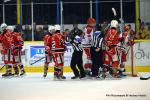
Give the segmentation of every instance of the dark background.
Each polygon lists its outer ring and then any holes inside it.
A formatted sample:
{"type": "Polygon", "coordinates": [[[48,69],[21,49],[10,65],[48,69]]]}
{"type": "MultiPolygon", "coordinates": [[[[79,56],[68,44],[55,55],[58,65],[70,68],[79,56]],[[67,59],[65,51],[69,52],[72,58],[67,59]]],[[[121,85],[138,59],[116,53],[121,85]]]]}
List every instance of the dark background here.
{"type": "MultiPolygon", "coordinates": [[[[64,24],[71,24],[75,22],[77,23],[84,24],[86,23],[86,21],[90,16],[90,4],[83,2],[88,2],[91,0],[62,0],[65,2],[63,8],[64,6],[64,14],[63,12],[64,18],[64,24]],[[70,2],[82,2],[80,3],[68,3],[70,2]]],[[[43,25],[44,24],[56,24],[57,20],[56,22],[56,0],[33,0],[34,4],[34,22],[37,24],[43,25]],[[42,4],[39,4],[40,3],[42,4]]],[[[117,12],[117,19],[121,18],[120,17],[120,0],[99,0],[99,19],[100,23],[106,20],[110,21],[113,17],[113,14],[111,10],[112,7],[116,8],[117,12]],[[114,2],[111,2],[112,1],[114,2]]],[[[127,22],[131,23],[135,22],[135,0],[123,0],[123,18],[125,22],[127,22]]],[[[7,24],[11,24],[12,25],[16,24],[17,20],[17,15],[16,0],[14,0],[7,2],[5,5],[5,19],[7,24]]],[[[25,24],[31,24],[31,0],[21,0],[23,1],[23,5],[22,7],[23,11],[22,16],[23,14],[22,23],[25,24]]],[[[0,0],[0,23],[2,23],[3,16],[2,11],[2,6],[3,0],[0,0]]],[[[95,3],[93,3],[93,16],[95,19],[95,3]]],[[[95,0],[92,1],[95,2],[95,0]]]]}

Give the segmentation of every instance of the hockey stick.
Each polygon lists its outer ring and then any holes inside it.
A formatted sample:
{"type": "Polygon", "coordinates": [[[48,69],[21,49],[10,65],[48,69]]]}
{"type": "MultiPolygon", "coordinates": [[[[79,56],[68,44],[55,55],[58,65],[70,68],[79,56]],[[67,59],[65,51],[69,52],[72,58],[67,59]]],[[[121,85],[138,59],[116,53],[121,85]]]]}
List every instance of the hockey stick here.
{"type": "MultiPolygon", "coordinates": [[[[108,24],[104,27],[103,32],[105,33],[107,31],[110,26],[110,24],[108,24]]],[[[110,9],[112,10],[114,17],[113,15],[114,19],[115,19],[117,15],[115,8],[110,9]]]]}
{"type": "Polygon", "coordinates": [[[31,65],[32,65],[40,61],[46,57],[43,57],[30,64],[31,65]]]}
{"type": "MultiPolygon", "coordinates": [[[[112,8],[112,11],[114,15],[114,19],[115,18],[117,17],[117,13],[115,8],[112,8]]],[[[122,22],[121,23],[120,31],[122,34],[122,30],[123,26],[122,23],[124,23],[123,19],[121,18],[118,20],[122,22]]],[[[122,56],[121,50],[120,52],[119,61],[122,62],[121,56],[122,56]]],[[[120,43],[120,51],[122,47],[122,43],[120,43]]],[[[129,50],[128,50],[126,54],[128,54],[129,50]]]]}
{"type": "Polygon", "coordinates": [[[0,72],[5,66],[4,64],[0,69],[0,72]]]}
{"type": "Polygon", "coordinates": [[[115,18],[117,15],[115,8],[112,8],[112,11],[115,18]]]}

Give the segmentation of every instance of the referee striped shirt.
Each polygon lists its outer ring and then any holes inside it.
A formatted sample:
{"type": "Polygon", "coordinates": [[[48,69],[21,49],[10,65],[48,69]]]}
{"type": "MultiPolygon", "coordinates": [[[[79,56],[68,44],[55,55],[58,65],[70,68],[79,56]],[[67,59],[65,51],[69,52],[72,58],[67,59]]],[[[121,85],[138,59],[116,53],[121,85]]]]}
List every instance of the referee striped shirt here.
{"type": "Polygon", "coordinates": [[[103,34],[99,31],[97,31],[93,33],[92,42],[92,47],[97,48],[102,48],[103,46],[103,38],[101,34],[103,34]]]}
{"type": "Polygon", "coordinates": [[[72,46],[74,50],[75,51],[79,52],[83,52],[83,50],[81,44],[81,37],[76,35],[73,41],[71,41],[72,46]]]}

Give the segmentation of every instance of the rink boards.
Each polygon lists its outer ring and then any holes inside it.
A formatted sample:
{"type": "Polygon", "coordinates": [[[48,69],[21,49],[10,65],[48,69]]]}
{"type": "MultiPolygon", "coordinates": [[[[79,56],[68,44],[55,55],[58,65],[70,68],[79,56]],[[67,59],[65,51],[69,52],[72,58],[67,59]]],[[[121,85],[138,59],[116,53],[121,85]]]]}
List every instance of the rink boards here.
{"type": "MultiPolygon", "coordinates": [[[[44,50],[44,46],[42,41],[37,41],[39,42],[25,42],[25,45],[23,49],[22,56],[22,61],[25,66],[26,66],[25,68],[27,72],[43,72],[43,67],[45,59],[44,56],[45,55],[44,50]]],[[[148,40],[137,40],[134,46],[134,61],[134,65],[136,69],[137,72],[150,72],[150,41],[148,40]]],[[[71,72],[70,65],[71,56],[73,52],[73,49],[71,45],[69,45],[68,44],[67,49],[64,55],[65,66],[64,69],[65,72],[71,72]]],[[[129,54],[128,52],[126,67],[127,71],[130,71],[131,67],[131,50],[129,50],[129,54]]],[[[2,58],[0,54],[0,62],[2,66],[2,58]]],[[[49,69],[49,71],[53,71],[53,68],[51,67],[49,69]]],[[[55,63],[51,63],[49,66],[53,66],[54,64],[55,63]]],[[[83,56],[83,60],[85,61],[85,56],[83,56]]]]}

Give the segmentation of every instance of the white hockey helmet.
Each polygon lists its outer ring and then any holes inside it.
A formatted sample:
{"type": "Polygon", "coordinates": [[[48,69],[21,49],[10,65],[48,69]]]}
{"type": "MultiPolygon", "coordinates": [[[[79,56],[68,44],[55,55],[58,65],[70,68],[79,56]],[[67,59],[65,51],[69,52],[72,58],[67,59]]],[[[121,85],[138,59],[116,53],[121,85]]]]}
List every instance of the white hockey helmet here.
{"type": "Polygon", "coordinates": [[[59,32],[61,28],[60,25],[55,25],[55,29],[56,31],[59,30],[59,32]]]}
{"type": "Polygon", "coordinates": [[[52,33],[54,32],[55,28],[54,26],[50,25],[48,29],[49,32],[52,33]]]}
{"type": "Polygon", "coordinates": [[[110,24],[110,28],[111,27],[117,28],[119,25],[117,20],[112,20],[110,24]]]}
{"type": "Polygon", "coordinates": [[[2,31],[7,28],[7,24],[6,23],[2,23],[1,25],[1,29],[2,31]]]}
{"type": "Polygon", "coordinates": [[[15,31],[14,30],[14,26],[7,26],[6,30],[10,31],[11,32],[15,31]]]}

